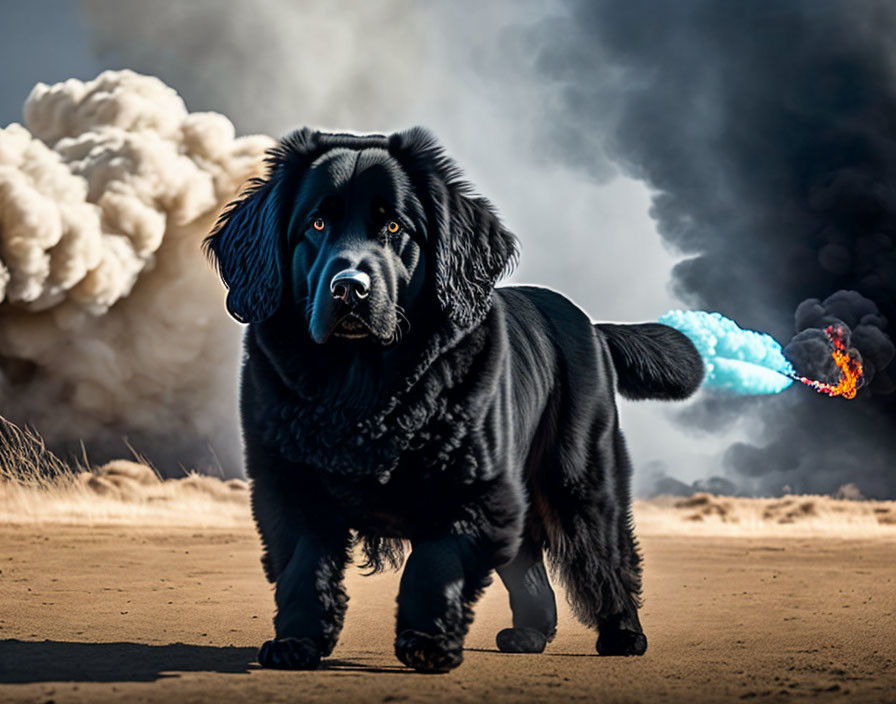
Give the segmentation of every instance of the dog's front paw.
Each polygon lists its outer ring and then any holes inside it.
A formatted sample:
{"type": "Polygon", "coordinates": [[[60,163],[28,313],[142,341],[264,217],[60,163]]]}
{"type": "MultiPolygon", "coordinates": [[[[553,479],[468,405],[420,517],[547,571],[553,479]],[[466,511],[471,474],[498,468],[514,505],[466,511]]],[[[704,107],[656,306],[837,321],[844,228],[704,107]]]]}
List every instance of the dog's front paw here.
{"type": "Polygon", "coordinates": [[[645,654],[647,647],[647,639],[643,633],[625,629],[614,629],[601,633],[596,643],[596,651],[603,656],[639,656],[645,654]]]}
{"type": "Polygon", "coordinates": [[[538,630],[531,628],[505,628],[496,635],[496,643],[499,650],[506,653],[540,653],[544,651],[547,641],[546,636],[538,630]]]}
{"type": "Polygon", "coordinates": [[[305,638],[286,638],[266,641],[261,647],[258,654],[258,662],[262,667],[276,669],[307,670],[317,669],[321,661],[321,653],[312,640],[305,638]]]}
{"type": "Polygon", "coordinates": [[[460,665],[463,659],[462,645],[455,640],[443,635],[431,635],[412,630],[405,630],[397,636],[395,643],[395,652],[398,659],[406,665],[421,672],[430,673],[442,673],[450,671],[460,665]]]}

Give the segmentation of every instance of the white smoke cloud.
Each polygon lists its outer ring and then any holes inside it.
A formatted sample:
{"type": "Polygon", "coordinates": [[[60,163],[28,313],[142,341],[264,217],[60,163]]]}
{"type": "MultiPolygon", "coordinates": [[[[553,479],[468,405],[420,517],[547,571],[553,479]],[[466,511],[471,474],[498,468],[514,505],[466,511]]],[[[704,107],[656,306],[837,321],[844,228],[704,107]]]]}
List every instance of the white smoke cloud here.
{"type": "Polygon", "coordinates": [[[54,447],[73,451],[84,441],[91,460],[97,461],[126,453],[125,440],[169,472],[178,465],[208,465],[216,453],[229,473],[238,472],[238,440],[233,434],[239,329],[225,317],[221,287],[199,249],[218,212],[258,168],[263,151],[273,142],[262,136],[236,138],[231,121],[216,113],[189,113],[177,93],[157,79],[127,71],[106,71],[91,82],[71,80],[51,86],[38,83],[25,103],[25,127],[14,123],[0,131],[0,414],[16,422],[34,424],[54,447]]]}

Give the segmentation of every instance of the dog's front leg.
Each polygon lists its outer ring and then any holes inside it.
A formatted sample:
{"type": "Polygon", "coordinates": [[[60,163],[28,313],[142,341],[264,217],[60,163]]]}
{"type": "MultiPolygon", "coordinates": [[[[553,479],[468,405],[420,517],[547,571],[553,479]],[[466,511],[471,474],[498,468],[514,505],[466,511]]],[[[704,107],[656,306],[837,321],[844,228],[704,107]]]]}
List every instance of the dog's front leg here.
{"type": "Polygon", "coordinates": [[[329,655],[333,650],[342,627],[348,597],[343,586],[343,574],[349,558],[349,536],[347,530],[325,536],[308,532],[302,534],[288,563],[277,579],[275,597],[277,612],[274,621],[276,638],[265,643],[258,652],[259,663],[264,667],[283,669],[315,669],[320,663],[321,657],[329,655]]]}
{"type": "Polygon", "coordinates": [[[445,672],[461,664],[464,637],[472,619],[472,605],[488,582],[492,564],[487,550],[475,538],[464,535],[446,535],[442,537],[415,542],[402,576],[398,600],[397,635],[395,646],[396,655],[403,663],[420,671],[445,672]]]}

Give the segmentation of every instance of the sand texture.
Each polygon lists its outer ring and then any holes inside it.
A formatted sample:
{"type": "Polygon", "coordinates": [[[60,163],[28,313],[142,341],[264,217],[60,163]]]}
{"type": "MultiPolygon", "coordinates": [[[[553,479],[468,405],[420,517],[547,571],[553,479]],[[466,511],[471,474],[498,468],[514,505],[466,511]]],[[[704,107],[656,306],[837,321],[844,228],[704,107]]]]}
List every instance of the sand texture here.
{"type": "Polygon", "coordinates": [[[108,473],[85,490],[85,477],[60,497],[41,489],[48,520],[39,520],[37,498],[7,485],[0,528],[0,702],[220,702],[225,701],[480,702],[561,701],[650,702],[761,700],[766,701],[896,701],[896,535],[891,504],[799,497],[786,500],[748,500],[709,496],[638,503],[637,512],[645,558],[645,606],[641,615],[651,644],[644,658],[601,658],[594,653],[594,635],[574,621],[562,598],[559,635],[541,655],[506,655],[495,650],[494,635],[511,621],[506,595],[500,583],[493,584],[478,605],[462,667],[448,675],[419,675],[401,666],[392,653],[394,602],[399,577],[394,572],[367,578],[351,567],[346,581],[351,598],[346,627],[332,658],[317,672],[262,671],[254,662],[257,646],[271,635],[272,594],[259,565],[260,548],[245,505],[245,487],[233,484],[225,488],[185,482],[180,488],[128,476],[121,469],[117,483],[108,473]],[[155,499],[134,501],[140,485],[155,499]]]}

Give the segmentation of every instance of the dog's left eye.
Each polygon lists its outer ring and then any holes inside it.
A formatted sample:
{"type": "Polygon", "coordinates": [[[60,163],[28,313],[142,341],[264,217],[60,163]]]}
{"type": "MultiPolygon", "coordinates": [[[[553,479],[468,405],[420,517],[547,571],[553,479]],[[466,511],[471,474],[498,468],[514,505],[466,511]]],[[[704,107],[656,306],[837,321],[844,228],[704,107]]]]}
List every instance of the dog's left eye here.
{"type": "Polygon", "coordinates": [[[387,223],[387,231],[391,234],[397,234],[401,229],[401,225],[396,220],[392,220],[387,223]]]}

